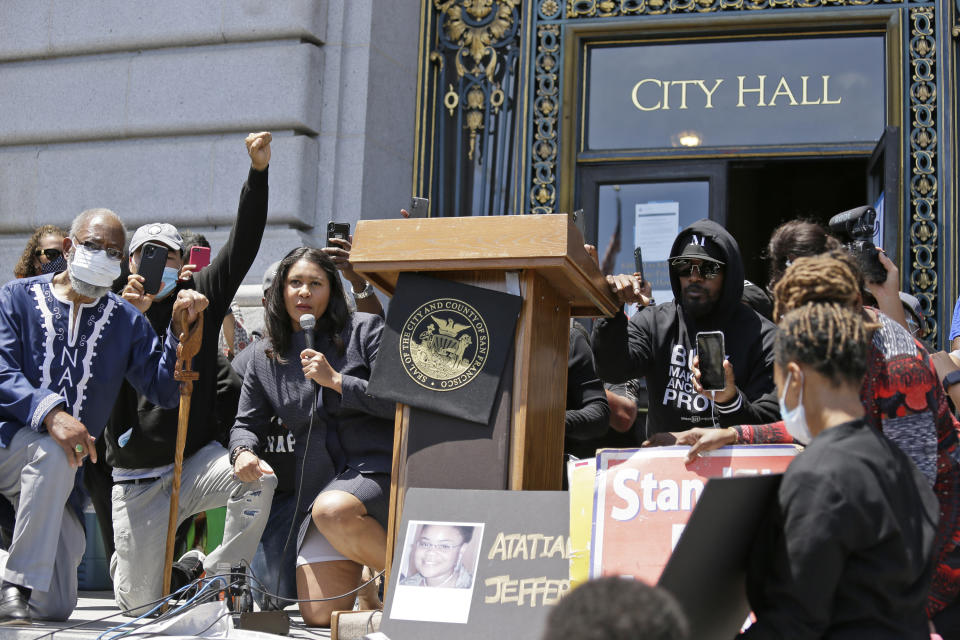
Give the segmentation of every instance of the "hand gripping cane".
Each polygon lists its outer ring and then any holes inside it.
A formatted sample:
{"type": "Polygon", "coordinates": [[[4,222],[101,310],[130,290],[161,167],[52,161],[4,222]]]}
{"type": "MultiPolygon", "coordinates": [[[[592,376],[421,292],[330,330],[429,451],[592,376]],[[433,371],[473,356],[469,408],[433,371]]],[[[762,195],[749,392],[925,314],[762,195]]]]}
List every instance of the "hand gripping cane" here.
{"type": "Polygon", "coordinates": [[[174,465],[163,576],[163,597],[169,595],[174,549],[179,507],[179,497],[184,453],[190,410],[193,381],[198,379],[199,374],[191,369],[192,358],[197,355],[201,347],[203,326],[203,314],[199,315],[193,327],[187,328],[187,312],[183,310],[180,316],[180,326],[184,328],[184,333],[180,333],[174,377],[180,382],[180,397],[178,423],[174,465]]]}

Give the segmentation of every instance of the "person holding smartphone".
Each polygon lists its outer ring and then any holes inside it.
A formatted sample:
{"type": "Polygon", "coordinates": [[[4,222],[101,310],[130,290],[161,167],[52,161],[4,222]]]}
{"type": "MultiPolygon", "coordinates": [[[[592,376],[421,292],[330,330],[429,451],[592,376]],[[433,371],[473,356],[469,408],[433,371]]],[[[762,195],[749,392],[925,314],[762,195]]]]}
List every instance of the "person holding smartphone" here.
{"type": "MultiPolygon", "coordinates": [[[[237,217],[228,239],[210,265],[198,272],[184,268],[183,241],[175,226],[161,222],[144,225],[135,232],[130,245],[130,276],[122,296],[157,327],[169,322],[175,291],[195,290],[210,299],[205,313],[201,348],[192,365],[200,377],[194,384],[183,465],[179,521],[204,510],[227,506],[224,542],[207,558],[193,551],[174,564],[173,589],[199,576],[205,569],[209,576],[240,561],[251,562],[268,516],[276,479],[271,473],[250,483],[235,479],[228,453],[219,441],[222,435],[217,409],[220,367],[218,340],[222,319],[257,254],[266,223],[271,134],[262,131],[245,138],[251,167],[241,193],[237,217]],[[144,274],[148,252],[154,261],[164,260],[158,287],[155,273],[144,274]]],[[[154,513],[166,513],[169,507],[168,481],[172,472],[179,411],[156,406],[132,387],[124,386],[105,431],[106,457],[113,470],[112,511],[116,552],[110,566],[118,606],[136,616],[161,595],[163,562],[164,527],[156,527],[154,513]]],[[[239,390],[240,381],[231,370],[234,386],[239,390]]]]}
{"type": "Polygon", "coordinates": [[[606,277],[611,290],[624,303],[637,302],[643,307],[628,320],[622,310],[610,318],[602,318],[595,323],[592,338],[598,373],[604,381],[618,383],[642,376],[646,377],[649,396],[646,435],[699,426],[722,426],[776,420],[779,416],[772,376],[774,325],[741,302],[744,284],[742,260],[737,242],[723,227],[709,220],[700,220],[681,231],[674,242],[668,260],[674,300],[654,307],[641,290],[641,283],[635,275],[623,274],[606,277]],[[721,361],[723,386],[713,394],[699,393],[692,381],[698,364],[696,335],[701,332],[723,332],[725,353],[721,361]]]}
{"type": "Polygon", "coordinates": [[[328,231],[327,246],[321,249],[336,265],[341,275],[351,286],[351,292],[356,306],[356,310],[361,312],[384,316],[384,310],[380,301],[376,295],[372,284],[355,271],[350,261],[350,252],[352,248],[353,236],[349,234],[349,227],[347,232],[339,236],[331,235],[328,231]]]}

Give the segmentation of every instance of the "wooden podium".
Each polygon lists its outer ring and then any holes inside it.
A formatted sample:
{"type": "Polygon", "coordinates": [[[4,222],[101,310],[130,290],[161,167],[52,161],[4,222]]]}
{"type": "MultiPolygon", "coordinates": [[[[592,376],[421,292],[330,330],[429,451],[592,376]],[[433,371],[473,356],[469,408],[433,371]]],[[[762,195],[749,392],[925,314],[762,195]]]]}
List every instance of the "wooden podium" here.
{"type": "Polygon", "coordinates": [[[596,264],[583,247],[582,235],[565,214],[537,215],[415,219],[363,220],[357,224],[350,258],[355,269],[385,293],[392,295],[400,272],[416,272],[522,296],[522,307],[514,338],[512,356],[506,363],[490,424],[485,426],[435,414],[402,404],[397,405],[391,487],[387,564],[388,574],[398,533],[405,491],[409,487],[533,490],[558,490],[561,486],[570,316],[612,315],[620,307],[596,264]]]}

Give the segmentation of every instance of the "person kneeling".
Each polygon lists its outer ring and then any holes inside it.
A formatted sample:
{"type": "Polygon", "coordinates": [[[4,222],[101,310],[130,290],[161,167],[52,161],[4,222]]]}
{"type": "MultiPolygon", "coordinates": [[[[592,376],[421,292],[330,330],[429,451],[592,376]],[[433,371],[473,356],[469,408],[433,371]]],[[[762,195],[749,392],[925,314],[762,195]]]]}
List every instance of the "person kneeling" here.
{"type": "MultiPolygon", "coordinates": [[[[385,564],[395,403],[367,395],[367,383],[379,349],[384,320],[379,315],[348,311],[337,266],[329,256],[317,249],[301,247],[290,252],[278,265],[276,275],[265,296],[266,337],[251,346],[236,421],[231,431],[230,450],[237,478],[250,482],[262,476],[260,457],[273,417],[279,418],[295,439],[296,515],[299,530],[288,529],[283,546],[297,549],[296,579],[301,615],[308,626],[329,626],[332,611],[353,609],[363,566],[382,572],[385,564]]],[[[282,563],[286,553],[282,547],[279,556],[269,562],[282,563]]],[[[267,585],[266,591],[276,591],[275,585],[267,585]]]]}
{"type": "Polygon", "coordinates": [[[836,304],[814,303],[793,310],[783,318],[775,344],[774,375],[785,425],[796,440],[810,444],[788,467],[778,493],[777,503],[758,538],[748,571],[747,592],[758,621],[741,636],[748,639],[789,637],[793,639],[829,637],[929,638],[924,606],[933,568],[938,502],[920,472],[898,448],[866,423],[858,392],[865,372],[870,328],[861,316],[836,304]]]}

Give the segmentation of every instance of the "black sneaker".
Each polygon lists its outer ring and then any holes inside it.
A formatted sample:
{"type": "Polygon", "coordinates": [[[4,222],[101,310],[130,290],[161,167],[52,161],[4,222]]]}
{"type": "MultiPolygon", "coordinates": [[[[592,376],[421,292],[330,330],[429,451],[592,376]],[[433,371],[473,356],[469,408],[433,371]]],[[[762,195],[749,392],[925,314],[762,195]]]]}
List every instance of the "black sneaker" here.
{"type": "Polygon", "coordinates": [[[173,563],[171,571],[171,593],[175,593],[180,589],[196,581],[204,576],[204,570],[203,563],[205,560],[205,555],[198,550],[194,549],[187,552],[177,561],[173,563]]]}

